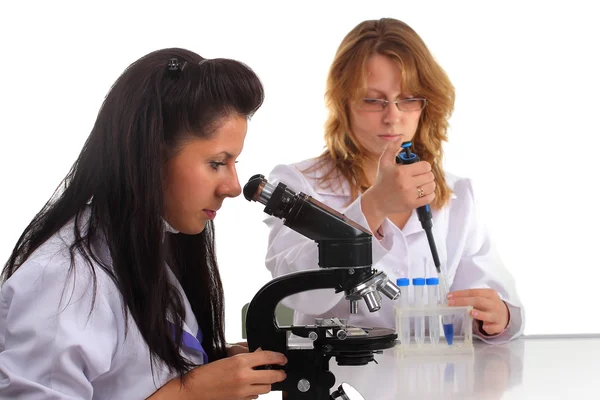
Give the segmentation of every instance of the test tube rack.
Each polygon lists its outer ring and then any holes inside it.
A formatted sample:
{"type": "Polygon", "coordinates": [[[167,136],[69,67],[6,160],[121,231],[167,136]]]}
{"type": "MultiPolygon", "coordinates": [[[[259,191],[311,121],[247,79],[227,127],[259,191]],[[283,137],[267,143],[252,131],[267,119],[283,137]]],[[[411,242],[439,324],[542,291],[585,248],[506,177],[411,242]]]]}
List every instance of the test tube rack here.
{"type": "Polygon", "coordinates": [[[395,307],[396,327],[398,338],[396,346],[397,354],[402,355],[408,355],[413,354],[417,355],[430,354],[440,355],[463,354],[471,355],[474,354],[472,326],[473,326],[473,319],[471,316],[472,306],[459,306],[453,307],[443,304],[439,304],[434,307],[425,306],[423,307],[395,307]],[[440,337],[438,343],[433,343],[430,339],[430,329],[426,330],[424,343],[416,343],[414,335],[414,325],[415,317],[424,317],[427,322],[430,316],[435,318],[439,324],[440,337]],[[448,318],[453,321],[454,329],[454,336],[452,340],[452,344],[448,344],[444,335],[444,331],[441,322],[442,317],[448,318]],[[409,343],[402,343],[401,334],[403,327],[407,323],[411,325],[409,343]]]}

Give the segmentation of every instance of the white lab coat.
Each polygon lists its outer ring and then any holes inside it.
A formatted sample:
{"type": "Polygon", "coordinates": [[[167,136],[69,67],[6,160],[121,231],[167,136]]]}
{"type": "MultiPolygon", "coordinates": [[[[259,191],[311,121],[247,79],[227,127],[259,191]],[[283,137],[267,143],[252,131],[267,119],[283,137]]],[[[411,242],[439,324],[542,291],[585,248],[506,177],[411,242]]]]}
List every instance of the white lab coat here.
{"type": "MultiPolygon", "coordinates": [[[[509,329],[500,336],[481,339],[489,343],[505,342],[521,334],[524,326],[524,312],[511,275],[505,268],[493,248],[489,235],[476,213],[474,196],[471,180],[447,174],[446,179],[453,192],[450,204],[439,210],[433,210],[433,231],[442,267],[447,273],[451,291],[470,288],[493,288],[508,305],[510,313],[509,329]]],[[[397,278],[437,277],[426,235],[420,224],[417,214],[415,210],[402,230],[386,219],[382,225],[383,240],[379,241],[373,237],[373,268],[384,272],[394,283],[397,278]],[[425,272],[425,260],[429,261],[425,272]]],[[[343,293],[335,294],[333,289],[320,289],[299,293],[289,297],[282,303],[296,310],[294,314],[294,325],[314,324],[314,318],[333,317],[348,318],[348,324],[356,326],[395,328],[394,304],[384,295],[381,310],[370,313],[364,302],[360,302],[358,314],[350,314],[349,302],[343,299],[343,293]]],[[[350,193],[348,182],[342,178],[339,184],[324,188],[317,185],[317,178],[323,175],[323,169],[308,173],[299,172],[314,165],[314,160],[310,159],[291,165],[277,165],[267,178],[271,184],[282,182],[297,193],[302,192],[341,212],[369,230],[368,224],[361,209],[360,196],[349,205],[350,193]]],[[[274,277],[297,271],[318,268],[318,251],[316,243],[283,225],[283,221],[275,217],[266,217],[265,222],[269,229],[268,251],[266,257],[266,265],[274,277]]],[[[412,284],[408,293],[412,303],[412,284]]]]}
{"type": "MultiPolygon", "coordinates": [[[[70,262],[68,247],[73,241],[72,221],[46,242],[5,282],[0,293],[0,399],[46,400],[81,399],[145,399],[175,376],[162,361],[152,374],[149,349],[132,317],[128,316],[128,330],[126,338],[122,297],[108,274],[96,265],[97,288],[94,306],[91,315],[92,283],[90,270],[81,256],[77,255],[73,274],[66,276],[70,262]]],[[[185,331],[196,337],[199,329],[195,317],[179,283],[167,266],[171,282],[182,294],[186,310],[185,331]]],[[[198,365],[203,363],[202,352],[182,347],[182,354],[198,365]]],[[[98,246],[100,258],[110,265],[106,246],[98,246]]]]}

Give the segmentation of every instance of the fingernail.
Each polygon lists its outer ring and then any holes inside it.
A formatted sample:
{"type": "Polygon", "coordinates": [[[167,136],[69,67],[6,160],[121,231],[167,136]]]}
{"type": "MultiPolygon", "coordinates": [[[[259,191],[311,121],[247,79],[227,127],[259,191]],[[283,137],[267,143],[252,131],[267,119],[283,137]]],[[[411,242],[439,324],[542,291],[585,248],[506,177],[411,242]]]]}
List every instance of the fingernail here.
{"type": "Polygon", "coordinates": [[[472,314],[473,317],[476,317],[480,314],[476,311],[473,311],[472,314]]]}
{"type": "Polygon", "coordinates": [[[450,292],[447,296],[447,299],[450,299],[454,297],[455,296],[451,293],[450,292]]]}
{"type": "Polygon", "coordinates": [[[455,304],[455,300],[449,300],[448,303],[450,305],[454,305],[455,304]]]}

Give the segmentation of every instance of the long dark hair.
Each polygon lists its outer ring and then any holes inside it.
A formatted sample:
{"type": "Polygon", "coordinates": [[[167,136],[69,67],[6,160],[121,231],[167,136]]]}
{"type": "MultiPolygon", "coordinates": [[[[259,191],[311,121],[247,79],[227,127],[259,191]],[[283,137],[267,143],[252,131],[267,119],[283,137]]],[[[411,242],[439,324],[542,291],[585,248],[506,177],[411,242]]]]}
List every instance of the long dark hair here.
{"type": "Polygon", "coordinates": [[[242,63],[227,59],[206,60],[194,53],[183,49],[163,49],[146,55],[128,67],[111,88],[101,108],[93,128],[77,160],[53,196],[33,219],[20,237],[2,273],[2,280],[10,278],[35,250],[66,224],[74,220],[74,241],[69,247],[71,260],[70,273],[74,273],[75,258],[79,255],[86,259],[94,279],[93,295],[95,299],[97,284],[95,262],[116,282],[123,299],[125,321],[129,311],[149,347],[153,366],[160,359],[171,369],[182,375],[193,366],[179,354],[181,329],[185,315],[183,300],[168,280],[165,261],[174,268],[203,333],[203,346],[210,361],[225,357],[224,318],[224,295],[214,251],[214,229],[211,222],[199,235],[169,234],[165,237],[163,216],[163,167],[166,160],[176,154],[184,140],[190,137],[210,138],[220,120],[231,115],[251,116],[262,105],[264,94],[262,84],[254,72],[242,63]],[[100,238],[109,249],[112,267],[101,261],[91,249],[100,238]],[[173,339],[168,321],[168,314],[179,329],[179,334],[173,339]],[[82,211],[90,209],[89,221],[83,222],[82,211]]]}

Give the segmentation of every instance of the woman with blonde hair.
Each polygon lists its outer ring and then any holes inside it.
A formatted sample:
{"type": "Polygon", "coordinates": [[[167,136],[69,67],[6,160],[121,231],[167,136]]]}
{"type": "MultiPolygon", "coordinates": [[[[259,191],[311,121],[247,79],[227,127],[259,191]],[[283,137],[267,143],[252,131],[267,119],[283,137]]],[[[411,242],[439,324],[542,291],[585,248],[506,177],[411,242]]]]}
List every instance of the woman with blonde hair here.
{"type": "MultiPolygon", "coordinates": [[[[450,285],[448,304],[458,306],[473,305],[474,334],[487,343],[505,342],[522,334],[524,324],[524,313],[512,277],[494,251],[491,239],[477,213],[475,197],[471,181],[445,172],[442,167],[443,142],[447,141],[448,121],[453,111],[455,96],[454,87],[421,38],[411,27],[401,21],[386,18],[361,22],[346,35],[339,47],[329,71],[325,98],[329,113],[325,128],[326,149],[320,156],[293,164],[276,166],[269,176],[270,183],[284,182],[291,190],[305,193],[341,212],[351,219],[370,229],[373,234],[373,267],[384,272],[392,279],[436,276],[429,245],[416,213],[418,207],[430,204],[433,216],[433,231],[443,270],[447,275],[450,285]],[[409,165],[396,164],[395,159],[405,141],[412,141],[414,151],[422,161],[409,165]]],[[[372,313],[362,307],[357,314],[350,314],[350,308],[341,293],[337,294],[330,290],[316,290],[291,296],[283,302],[295,310],[294,324],[312,324],[317,317],[347,317],[349,325],[395,327],[393,305],[386,297],[379,311],[372,313]]],[[[293,272],[317,268],[318,255],[317,244],[284,226],[279,218],[269,217],[265,221],[270,230],[266,265],[274,277],[293,272]]]]}

